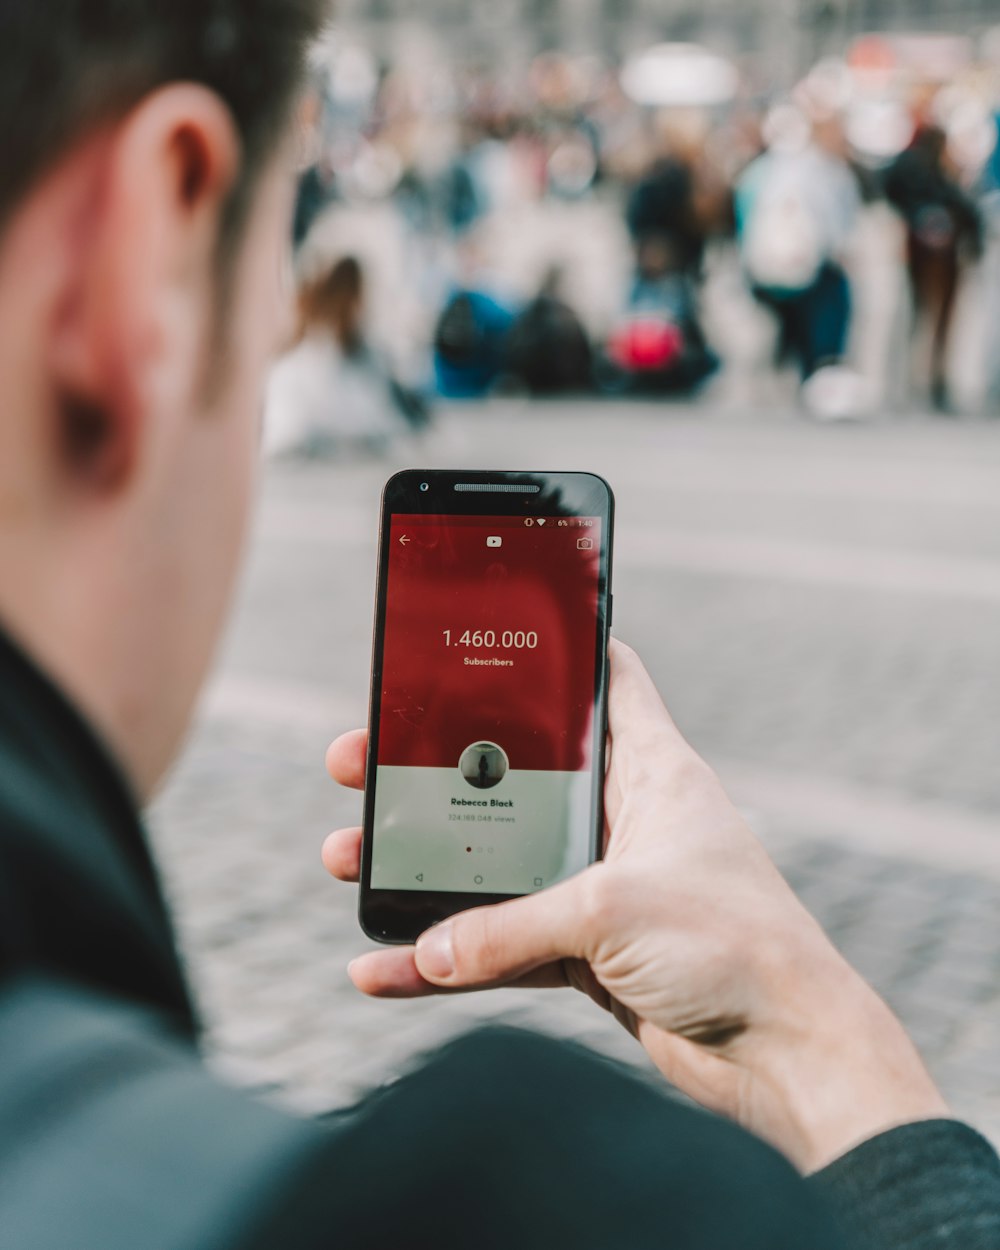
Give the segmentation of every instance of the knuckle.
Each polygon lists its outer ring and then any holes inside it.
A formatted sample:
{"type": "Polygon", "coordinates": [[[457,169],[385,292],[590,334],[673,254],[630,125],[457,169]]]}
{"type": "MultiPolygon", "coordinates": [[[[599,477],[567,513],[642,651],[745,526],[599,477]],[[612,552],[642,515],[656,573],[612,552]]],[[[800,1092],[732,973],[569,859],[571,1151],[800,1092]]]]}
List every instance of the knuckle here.
{"type": "Polygon", "coordinates": [[[677,743],[666,738],[659,740],[654,730],[646,738],[650,748],[638,755],[633,753],[628,762],[630,786],[639,793],[655,796],[658,803],[667,807],[684,806],[717,795],[722,788],[711,768],[691,749],[685,745],[678,748],[677,743]]]}
{"type": "Polygon", "coordinates": [[[718,780],[712,769],[693,750],[684,750],[675,757],[671,764],[669,772],[669,783],[674,796],[679,799],[690,799],[714,793],[720,788],[718,780]]]}
{"type": "Polygon", "coordinates": [[[581,890],[580,909],[586,932],[599,938],[610,932],[617,931],[627,923],[634,903],[634,895],[631,885],[626,876],[609,865],[601,864],[596,866],[583,876],[580,882],[581,890]]]}
{"type": "Polygon", "coordinates": [[[494,975],[502,965],[505,949],[504,935],[507,929],[506,919],[501,906],[477,908],[456,924],[454,947],[455,965],[460,978],[480,979],[494,975]]]}

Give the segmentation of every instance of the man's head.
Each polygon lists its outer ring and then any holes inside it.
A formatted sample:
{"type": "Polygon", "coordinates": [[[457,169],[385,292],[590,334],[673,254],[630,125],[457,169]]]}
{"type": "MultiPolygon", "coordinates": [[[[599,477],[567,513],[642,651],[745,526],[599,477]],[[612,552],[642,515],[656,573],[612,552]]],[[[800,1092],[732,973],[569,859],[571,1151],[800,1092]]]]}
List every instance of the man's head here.
{"type": "Polygon", "coordinates": [[[65,685],[111,742],[141,793],[148,793],[166,767],[184,728],[221,624],[238,560],[253,479],[263,375],[286,315],[281,276],[291,195],[290,132],[306,44],[322,20],[326,0],[10,0],[0,14],[0,113],[5,119],[0,174],[0,621],[65,685]]]}

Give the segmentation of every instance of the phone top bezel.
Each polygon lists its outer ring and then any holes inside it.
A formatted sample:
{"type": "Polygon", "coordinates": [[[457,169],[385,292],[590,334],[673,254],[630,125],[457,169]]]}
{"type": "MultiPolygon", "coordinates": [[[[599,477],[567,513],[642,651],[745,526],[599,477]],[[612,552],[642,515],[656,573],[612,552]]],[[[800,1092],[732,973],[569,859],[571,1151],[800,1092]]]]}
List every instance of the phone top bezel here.
{"type": "Polygon", "coordinates": [[[378,564],[369,709],[369,734],[365,790],[359,919],[363,931],[377,942],[407,945],[432,925],[461,910],[505,901],[518,895],[412,890],[380,890],[371,888],[375,788],[380,712],[389,547],[392,514],[480,516],[594,516],[602,519],[599,559],[598,606],[595,638],[594,719],[591,861],[600,857],[602,844],[608,671],[607,648],[610,627],[613,536],[615,500],[610,485],[599,475],[582,472],[447,470],[406,469],[388,480],[382,494],[378,548],[378,564]],[[539,486],[537,494],[455,492],[455,484],[539,486]]]}

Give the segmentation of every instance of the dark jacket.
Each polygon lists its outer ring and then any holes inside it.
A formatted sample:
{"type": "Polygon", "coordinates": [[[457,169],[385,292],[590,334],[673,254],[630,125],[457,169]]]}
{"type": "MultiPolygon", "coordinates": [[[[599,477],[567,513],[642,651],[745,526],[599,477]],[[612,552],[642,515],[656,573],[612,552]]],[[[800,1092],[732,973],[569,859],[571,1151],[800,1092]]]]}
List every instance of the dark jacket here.
{"type": "Polygon", "coordinates": [[[885,196],[905,221],[911,240],[934,250],[954,252],[966,245],[976,256],[981,251],[983,224],[977,205],[947,173],[929,135],[932,127],[918,132],[910,146],[895,159],[885,172],[885,196]]]}
{"type": "Polygon", "coordinates": [[[991,1149],[969,1129],[945,1123],[913,1127],[867,1144],[807,1184],[774,1152],[728,1124],[664,1098],[660,1091],[576,1049],[511,1031],[490,1031],[445,1049],[430,1065],[326,1123],[285,1116],[213,1078],[199,1059],[196,1022],[164,904],[128,785],[94,734],[54,686],[0,633],[0,1247],[4,1250],[386,1250],[474,1247],[478,1250],[657,1250],[837,1250],[849,1246],[984,1250],[1000,1246],[1000,1166],[991,1149]],[[838,1233],[838,1204],[852,1241],[838,1233]]]}

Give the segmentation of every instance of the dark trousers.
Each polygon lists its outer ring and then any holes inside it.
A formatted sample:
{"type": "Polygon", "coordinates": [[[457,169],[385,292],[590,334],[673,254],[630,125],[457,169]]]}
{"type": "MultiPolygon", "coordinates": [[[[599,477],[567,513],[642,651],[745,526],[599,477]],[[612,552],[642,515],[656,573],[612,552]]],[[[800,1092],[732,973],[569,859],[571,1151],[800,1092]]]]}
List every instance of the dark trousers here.
{"type": "Polygon", "coordinates": [[[779,347],[780,356],[793,356],[799,365],[803,381],[824,364],[837,363],[845,353],[851,313],[851,293],[846,275],[839,265],[828,260],[821,268],[812,285],[800,291],[755,286],[752,291],[756,299],[774,312],[778,318],[781,336],[779,347]]]}
{"type": "Polygon", "coordinates": [[[651,1083],[582,1050],[516,1031],[499,1029],[476,1034],[444,1049],[430,1064],[337,1119],[328,1155],[324,1207],[337,1232],[329,1244],[359,1250],[658,1250],[833,1250],[843,1243],[805,1183],[779,1155],[732,1125],[667,1097],[651,1083]]]}
{"type": "Polygon", "coordinates": [[[958,245],[931,247],[911,232],[908,239],[907,262],[914,308],[914,328],[925,318],[931,325],[931,390],[935,402],[945,402],[948,346],[960,275],[958,245]]]}

